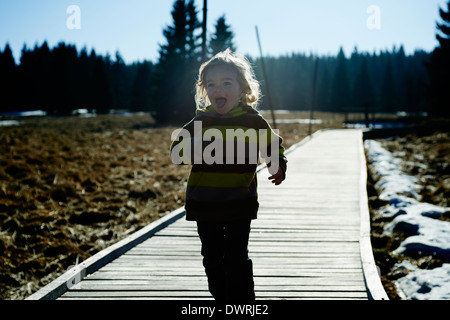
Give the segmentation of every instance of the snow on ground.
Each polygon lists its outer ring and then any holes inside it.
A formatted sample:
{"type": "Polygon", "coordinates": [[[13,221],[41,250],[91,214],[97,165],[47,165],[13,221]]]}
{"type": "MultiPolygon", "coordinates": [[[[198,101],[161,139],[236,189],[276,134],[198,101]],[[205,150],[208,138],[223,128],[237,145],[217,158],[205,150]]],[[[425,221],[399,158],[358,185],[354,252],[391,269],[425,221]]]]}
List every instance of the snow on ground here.
{"type": "Polygon", "coordinates": [[[427,300],[437,300],[450,299],[450,263],[446,263],[441,267],[430,270],[426,270],[418,269],[414,270],[404,277],[398,279],[395,283],[399,294],[402,299],[427,300]]]}
{"type": "Polygon", "coordinates": [[[417,179],[402,172],[401,167],[402,160],[397,158],[391,153],[383,148],[379,142],[372,140],[365,140],[365,146],[372,171],[381,179],[374,185],[380,194],[380,199],[388,201],[388,205],[382,208],[380,213],[387,217],[393,217],[392,222],[386,225],[384,231],[386,235],[392,235],[394,230],[402,231],[409,235],[393,253],[402,254],[412,257],[419,257],[425,255],[432,255],[446,262],[440,267],[430,270],[424,270],[410,264],[407,269],[411,272],[394,282],[401,299],[418,299],[422,300],[433,299],[450,299],[450,222],[438,220],[442,213],[450,209],[426,203],[420,203],[418,191],[420,187],[417,179]]]}

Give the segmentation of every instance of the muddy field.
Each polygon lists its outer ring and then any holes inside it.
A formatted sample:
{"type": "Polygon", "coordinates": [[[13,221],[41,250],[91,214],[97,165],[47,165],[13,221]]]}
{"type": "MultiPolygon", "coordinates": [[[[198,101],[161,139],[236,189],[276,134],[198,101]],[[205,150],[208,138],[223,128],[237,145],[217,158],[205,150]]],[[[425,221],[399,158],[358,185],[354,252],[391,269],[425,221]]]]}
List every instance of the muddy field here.
{"type": "MultiPolygon", "coordinates": [[[[70,266],[82,261],[184,204],[185,185],[189,170],[189,166],[176,166],[171,163],[168,151],[173,127],[156,127],[149,113],[139,115],[117,116],[112,115],[87,118],[65,118],[47,119],[43,118],[22,120],[20,126],[0,127],[0,299],[23,299],[50,282],[67,270],[70,266]]],[[[286,147],[305,138],[309,125],[292,123],[280,125],[280,133],[285,139],[286,147]]],[[[327,121],[313,126],[313,131],[327,127],[342,128],[342,117],[328,117],[327,121]]],[[[278,115],[278,118],[308,117],[304,114],[278,115]]]]}

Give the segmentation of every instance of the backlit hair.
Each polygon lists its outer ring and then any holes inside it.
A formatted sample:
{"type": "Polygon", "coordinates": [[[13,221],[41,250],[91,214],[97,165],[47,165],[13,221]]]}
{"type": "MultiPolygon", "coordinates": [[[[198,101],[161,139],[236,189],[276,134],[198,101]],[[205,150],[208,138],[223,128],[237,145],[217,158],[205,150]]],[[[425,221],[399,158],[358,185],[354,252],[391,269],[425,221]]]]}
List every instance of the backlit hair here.
{"type": "Polygon", "coordinates": [[[219,66],[229,66],[236,70],[237,74],[237,80],[241,89],[245,94],[243,98],[240,101],[256,109],[260,100],[261,94],[259,83],[255,78],[254,72],[248,59],[244,56],[233,52],[229,49],[218,53],[208,61],[202,64],[199,70],[199,73],[196,85],[196,89],[195,100],[197,109],[201,109],[210,105],[211,103],[207,95],[206,84],[206,74],[212,67],[219,66]]]}

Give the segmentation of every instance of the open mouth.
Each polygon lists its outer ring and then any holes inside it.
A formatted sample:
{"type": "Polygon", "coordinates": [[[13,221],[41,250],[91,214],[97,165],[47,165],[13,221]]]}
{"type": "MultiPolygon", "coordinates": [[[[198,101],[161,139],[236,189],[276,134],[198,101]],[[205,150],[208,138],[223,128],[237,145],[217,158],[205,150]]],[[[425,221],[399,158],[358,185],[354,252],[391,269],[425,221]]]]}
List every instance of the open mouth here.
{"type": "Polygon", "coordinates": [[[220,108],[224,107],[227,101],[227,99],[222,97],[218,98],[215,99],[216,107],[220,108]]]}

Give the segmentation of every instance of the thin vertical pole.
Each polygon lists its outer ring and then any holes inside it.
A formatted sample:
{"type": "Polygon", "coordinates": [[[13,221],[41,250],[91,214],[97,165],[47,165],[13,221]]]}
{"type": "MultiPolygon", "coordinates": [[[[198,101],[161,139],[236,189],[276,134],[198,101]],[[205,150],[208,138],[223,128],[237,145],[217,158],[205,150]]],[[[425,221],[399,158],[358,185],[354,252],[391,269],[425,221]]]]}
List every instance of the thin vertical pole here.
{"type": "Polygon", "coordinates": [[[310,110],[309,132],[308,135],[310,135],[312,134],[312,124],[314,116],[314,109],[316,94],[316,84],[317,80],[318,64],[318,57],[316,57],[315,65],[314,68],[313,83],[312,94],[310,110]]]}
{"type": "Polygon", "coordinates": [[[202,61],[204,61],[206,60],[207,50],[207,43],[206,45],[207,37],[207,0],[204,0],[203,7],[203,12],[202,31],[202,61]]]}
{"type": "Polygon", "coordinates": [[[276,130],[276,121],[273,108],[271,96],[269,86],[266,69],[265,70],[265,65],[260,40],[259,34],[257,25],[255,26],[258,44],[260,52],[262,68],[263,70],[264,79],[266,87],[268,101],[271,112],[272,119],[273,123],[273,126],[276,130]]]}

